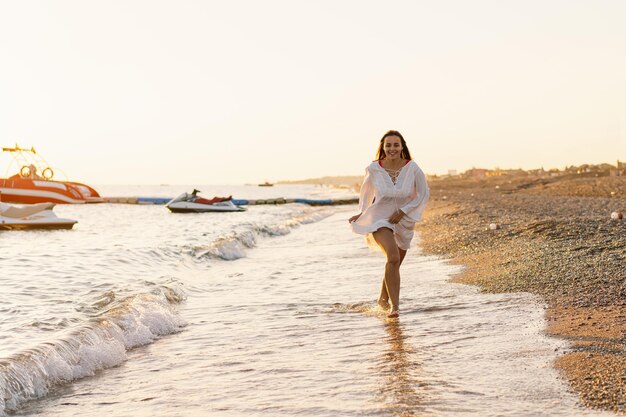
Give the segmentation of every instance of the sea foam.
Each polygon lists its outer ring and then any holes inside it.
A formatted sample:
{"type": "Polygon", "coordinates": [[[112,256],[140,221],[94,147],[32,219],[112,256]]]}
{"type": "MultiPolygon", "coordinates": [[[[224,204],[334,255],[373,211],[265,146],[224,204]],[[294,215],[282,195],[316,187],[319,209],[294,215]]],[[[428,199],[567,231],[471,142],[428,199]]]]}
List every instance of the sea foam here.
{"type": "Polygon", "coordinates": [[[288,234],[292,229],[304,224],[310,224],[321,220],[333,214],[333,210],[326,208],[309,210],[292,217],[285,221],[272,224],[251,224],[247,230],[230,232],[230,234],[221,236],[209,244],[194,247],[192,251],[195,258],[214,258],[224,260],[234,260],[242,258],[246,256],[246,250],[255,247],[259,237],[269,237],[282,236],[288,234]]]}
{"type": "Polygon", "coordinates": [[[109,306],[87,322],[74,328],[57,338],[0,360],[0,416],[4,416],[7,411],[15,410],[23,402],[45,396],[51,387],[95,374],[99,370],[117,366],[126,360],[128,350],[151,343],[161,336],[181,331],[185,324],[176,312],[175,306],[185,298],[184,292],[179,288],[162,286],[150,293],[135,294],[109,306]]]}

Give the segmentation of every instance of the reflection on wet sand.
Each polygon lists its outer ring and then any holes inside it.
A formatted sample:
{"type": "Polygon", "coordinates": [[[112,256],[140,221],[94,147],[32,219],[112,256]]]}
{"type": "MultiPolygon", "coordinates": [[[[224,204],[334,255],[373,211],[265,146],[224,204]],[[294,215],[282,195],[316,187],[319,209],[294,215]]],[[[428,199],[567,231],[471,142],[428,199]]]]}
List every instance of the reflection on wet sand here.
{"type": "Polygon", "coordinates": [[[387,336],[385,340],[388,346],[380,359],[376,362],[373,370],[383,377],[375,399],[380,405],[384,415],[399,416],[404,416],[408,417],[421,415],[423,398],[417,390],[425,384],[417,379],[422,365],[415,358],[416,354],[412,346],[405,342],[406,337],[403,333],[403,327],[398,319],[387,319],[385,325],[387,336]]]}

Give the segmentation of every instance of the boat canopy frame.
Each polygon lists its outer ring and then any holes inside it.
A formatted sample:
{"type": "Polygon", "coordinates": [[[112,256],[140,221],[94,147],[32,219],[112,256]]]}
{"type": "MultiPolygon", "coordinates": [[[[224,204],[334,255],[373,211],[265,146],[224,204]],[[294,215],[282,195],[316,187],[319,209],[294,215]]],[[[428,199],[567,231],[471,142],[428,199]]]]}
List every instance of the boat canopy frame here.
{"type": "Polygon", "coordinates": [[[12,159],[8,166],[5,175],[6,179],[14,165],[16,165],[17,171],[20,177],[29,179],[33,179],[51,181],[54,179],[55,171],[43,156],[37,153],[34,147],[29,148],[22,148],[17,144],[13,147],[3,147],[2,151],[12,154],[12,159]]]}

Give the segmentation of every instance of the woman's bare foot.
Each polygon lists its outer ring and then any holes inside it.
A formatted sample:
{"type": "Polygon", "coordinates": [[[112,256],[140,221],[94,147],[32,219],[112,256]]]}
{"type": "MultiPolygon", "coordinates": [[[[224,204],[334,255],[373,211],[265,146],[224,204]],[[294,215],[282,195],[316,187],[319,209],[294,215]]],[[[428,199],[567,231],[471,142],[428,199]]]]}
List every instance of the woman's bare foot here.
{"type": "Polygon", "coordinates": [[[390,309],[390,305],[387,299],[378,299],[377,303],[383,310],[387,310],[390,309]]]}
{"type": "Polygon", "coordinates": [[[387,318],[398,318],[399,316],[399,310],[397,309],[391,309],[390,313],[387,316],[387,318]]]}

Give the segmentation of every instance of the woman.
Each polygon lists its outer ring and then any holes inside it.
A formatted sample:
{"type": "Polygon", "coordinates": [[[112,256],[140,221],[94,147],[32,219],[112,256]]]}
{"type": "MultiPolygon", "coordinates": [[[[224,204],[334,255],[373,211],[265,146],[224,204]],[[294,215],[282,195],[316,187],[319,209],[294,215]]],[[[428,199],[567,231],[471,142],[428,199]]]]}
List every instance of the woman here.
{"type": "Polygon", "coordinates": [[[420,220],[429,196],[429,190],[424,173],[412,159],[404,138],[398,131],[389,131],[382,137],[377,153],[377,159],[366,168],[366,174],[361,188],[359,203],[360,214],[351,217],[349,221],[355,233],[367,235],[371,233],[377,243],[386,255],[387,261],[381,291],[378,302],[381,307],[389,310],[388,318],[399,317],[399,307],[400,276],[399,269],[413,238],[415,223],[420,220]]]}

